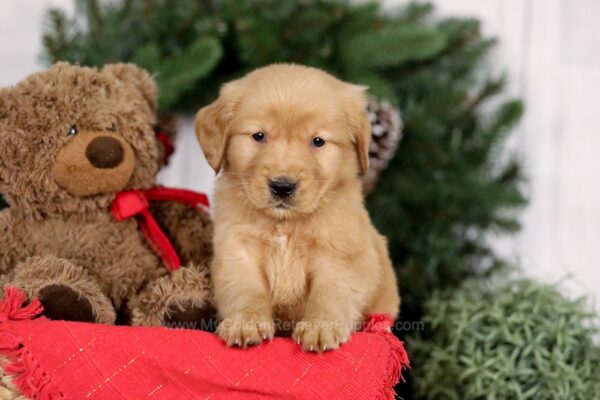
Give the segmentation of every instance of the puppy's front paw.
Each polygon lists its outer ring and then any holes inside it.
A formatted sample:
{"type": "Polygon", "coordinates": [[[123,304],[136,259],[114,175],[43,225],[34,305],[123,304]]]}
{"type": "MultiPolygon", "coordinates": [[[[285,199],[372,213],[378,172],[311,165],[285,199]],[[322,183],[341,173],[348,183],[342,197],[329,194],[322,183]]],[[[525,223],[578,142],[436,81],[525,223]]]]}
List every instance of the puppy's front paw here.
{"type": "Polygon", "coordinates": [[[292,336],[295,341],[302,346],[305,351],[312,351],[321,352],[336,349],[342,344],[348,341],[352,333],[351,324],[346,321],[319,319],[300,321],[296,326],[292,336]]]}
{"type": "Polygon", "coordinates": [[[226,342],[228,346],[236,346],[246,348],[249,346],[259,344],[264,340],[268,340],[272,339],[275,333],[274,323],[271,317],[266,315],[250,314],[236,314],[231,317],[224,319],[219,325],[217,329],[217,334],[226,342]]]}

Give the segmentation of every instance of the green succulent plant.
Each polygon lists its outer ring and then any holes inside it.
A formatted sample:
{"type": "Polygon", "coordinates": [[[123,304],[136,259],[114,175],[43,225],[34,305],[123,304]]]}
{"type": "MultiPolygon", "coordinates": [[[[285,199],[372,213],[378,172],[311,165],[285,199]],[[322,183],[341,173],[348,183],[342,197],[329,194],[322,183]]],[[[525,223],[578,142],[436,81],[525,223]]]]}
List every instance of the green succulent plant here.
{"type": "Polygon", "coordinates": [[[584,299],[571,300],[560,294],[556,287],[538,283],[525,279],[503,280],[484,283],[470,282],[454,293],[438,292],[425,306],[426,330],[418,337],[411,339],[408,348],[413,350],[412,361],[417,397],[431,399],[512,399],[544,399],[587,400],[600,398],[600,348],[594,344],[594,336],[599,334],[597,322],[584,299]]]}

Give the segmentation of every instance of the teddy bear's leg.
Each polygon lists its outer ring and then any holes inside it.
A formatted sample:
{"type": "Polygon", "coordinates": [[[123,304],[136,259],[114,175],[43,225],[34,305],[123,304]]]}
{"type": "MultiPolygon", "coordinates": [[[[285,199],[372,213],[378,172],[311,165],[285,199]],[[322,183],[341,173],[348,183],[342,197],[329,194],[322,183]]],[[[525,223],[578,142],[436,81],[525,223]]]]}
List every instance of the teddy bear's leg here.
{"type": "Polygon", "coordinates": [[[135,298],[129,303],[131,311],[132,325],[162,325],[175,328],[196,329],[214,331],[215,318],[216,312],[212,305],[212,291],[207,269],[192,265],[172,272],[170,275],[162,277],[151,283],[135,298]]]}
{"type": "Polygon", "coordinates": [[[44,315],[51,319],[114,324],[116,316],[114,308],[110,300],[104,295],[95,279],[83,268],[77,266],[67,260],[51,256],[44,257],[32,257],[17,265],[11,280],[5,285],[11,285],[23,289],[30,298],[37,296],[43,305],[44,315]]]}

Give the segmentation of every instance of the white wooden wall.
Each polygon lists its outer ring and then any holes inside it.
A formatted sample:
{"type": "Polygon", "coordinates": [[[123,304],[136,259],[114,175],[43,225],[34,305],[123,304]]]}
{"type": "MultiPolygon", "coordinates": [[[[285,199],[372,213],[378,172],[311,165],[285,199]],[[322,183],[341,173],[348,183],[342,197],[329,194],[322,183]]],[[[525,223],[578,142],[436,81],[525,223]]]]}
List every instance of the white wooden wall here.
{"type": "MultiPolygon", "coordinates": [[[[510,80],[509,95],[523,97],[527,106],[526,116],[509,142],[509,148],[522,154],[530,182],[527,190],[532,202],[521,218],[525,227],[519,236],[496,240],[499,250],[519,261],[529,274],[555,283],[569,276],[565,287],[573,294],[590,294],[600,303],[600,0],[435,0],[440,15],[455,15],[472,16],[482,19],[485,33],[500,37],[500,45],[490,62],[490,68],[496,72],[506,71],[510,80]]],[[[50,4],[72,8],[72,0],[1,0],[0,5],[0,86],[14,83],[40,67],[37,60],[42,11],[50,4]]],[[[213,173],[203,159],[193,135],[192,118],[184,119],[176,156],[168,169],[162,173],[161,180],[168,185],[187,187],[212,192],[213,173]]],[[[395,5],[405,0],[385,0],[386,5],[395,5]]]]}
{"type": "Polygon", "coordinates": [[[509,148],[522,156],[529,179],[528,194],[532,202],[521,218],[525,228],[517,237],[497,241],[499,248],[521,264],[529,274],[551,282],[567,281],[562,285],[573,295],[589,294],[600,311],[600,0],[437,0],[438,13],[479,17],[483,20],[485,33],[500,37],[500,45],[491,63],[493,69],[498,71],[507,70],[510,82],[509,95],[524,98],[526,105],[526,116],[509,142],[509,148]]]}

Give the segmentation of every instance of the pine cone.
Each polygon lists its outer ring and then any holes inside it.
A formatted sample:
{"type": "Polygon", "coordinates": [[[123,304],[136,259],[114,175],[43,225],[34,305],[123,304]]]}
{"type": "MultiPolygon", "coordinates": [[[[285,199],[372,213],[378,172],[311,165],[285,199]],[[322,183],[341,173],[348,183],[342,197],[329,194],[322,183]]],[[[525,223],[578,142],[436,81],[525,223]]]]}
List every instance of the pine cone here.
{"type": "Polygon", "coordinates": [[[368,172],[363,179],[363,191],[366,195],[373,191],[381,174],[395,154],[399,143],[402,137],[402,123],[399,110],[394,107],[387,101],[370,98],[367,107],[369,118],[372,125],[372,138],[369,150],[369,159],[370,163],[368,172]]]}

